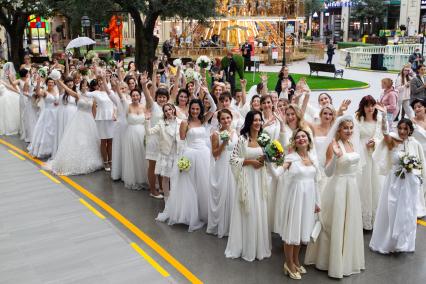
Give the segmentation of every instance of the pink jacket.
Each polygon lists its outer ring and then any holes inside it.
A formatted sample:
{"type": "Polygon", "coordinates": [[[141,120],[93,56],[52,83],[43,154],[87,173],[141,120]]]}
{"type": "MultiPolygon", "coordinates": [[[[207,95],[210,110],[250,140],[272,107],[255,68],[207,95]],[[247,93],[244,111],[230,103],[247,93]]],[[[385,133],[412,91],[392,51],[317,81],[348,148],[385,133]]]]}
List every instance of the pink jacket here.
{"type": "Polygon", "coordinates": [[[398,107],[397,100],[398,94],[393,87],[392,89],[385,91],[381,97],[380,102],[381,103],[385,106],[386,106],[387,110],[388,113],[392,113],[395,117],[398,113],[398,107]]]}

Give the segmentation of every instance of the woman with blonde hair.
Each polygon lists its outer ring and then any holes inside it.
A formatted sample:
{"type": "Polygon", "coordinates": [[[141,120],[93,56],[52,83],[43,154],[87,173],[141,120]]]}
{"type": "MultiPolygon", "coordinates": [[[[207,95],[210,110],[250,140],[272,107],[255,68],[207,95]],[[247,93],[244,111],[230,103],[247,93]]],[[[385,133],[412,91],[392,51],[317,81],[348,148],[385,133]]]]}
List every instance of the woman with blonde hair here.
{"type": "Polygon", "coordinates": [[[404,65],[397,77],[395,81],[395,88],[398,92],[398,110],[400,110],[402,105],[402,108],[401,119],[404,118],[404,117],[406,113],[410,119],[414,114],[412,109],[410,106],[410,82],[413,76],[412,71],[410,65],[404,65]]]}
{"type": "Polygon", "coordinates": [[[393,81],[389,78],[385,78],[381,80],[381,85],[383,90],[383,94],[382,94],[379,102],[385,107],[387,111],[386,116],[390,129],[392,129],[392,124],[395,117],[397,116],[398,112],[398,107],[397,102],[398,98],[397,93],[394,88],[393,85],[393,81]]]}

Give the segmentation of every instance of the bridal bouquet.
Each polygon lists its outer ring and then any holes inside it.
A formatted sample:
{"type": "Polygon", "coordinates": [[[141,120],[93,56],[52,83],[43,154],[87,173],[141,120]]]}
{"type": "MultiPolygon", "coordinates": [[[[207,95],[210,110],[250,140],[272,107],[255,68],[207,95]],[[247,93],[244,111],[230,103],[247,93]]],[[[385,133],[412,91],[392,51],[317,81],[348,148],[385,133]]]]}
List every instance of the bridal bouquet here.
{"type": "Polygon", "coordinates": [[[257,141],[260,146],[264,148],[265,147],[271,142],[271,138],[270,137],[267,133],[263,132],[258,136],[257,141]]]}
{"type": "Polygon", "coordinates": [[[178,58],[173,61],[173,65],[176,67],[182,66],[182,60],[179,58],[178,58]]]}
{"type": "Polygon", "coordinates": [[[284,160],[284,150],[282,146],[278,140],[273,140],[273,141],[266,145],[264,149],[266,160],[269,162],[275,163],[279,165],[283,164],[284,160]]]}
{"type": "Polygon", "coordinates": [[[191,163],[188,158],[184,157],[182,157],[178,160],[177,164],[180,171],[180,172],[185,171],[189,171],[190,167],[191,167],[191,163]]]}
{"type": "Polygon", "coordinates": [[[46,66],[43,67],[38,69],[37,73],[41,76],[39,77],[46,78],[48,74],[48,69],[50,69],[46,66]]]}
{"type": "Polygon", "coordinates": [[[50,74],[49,77],[56,81],[57,80],[59,80],[62,76],[61,72],[59,70],[55,69],[53,69],[50,74]]]}
{"type": "Polygon", "coordinates": [[[223,131],[219,133],[220,140],[224,141],[229,140],[230,135],[228,131],[226,130],[223,131]]]}
{"type": "Polygon", "coordinates": [[[93,59],[98,57],[98,55],[94,50],[90,50],[86,55],[85,58],[88,60],[93,60],[93,59]]]}
{"type": "Polygon", "coordinates": [[[201,68],[203,68],[207,70],[210,70],[212,66],[212,62],[210,58],[207,56],[203,55],[199,57],[198,57],[196,61],[196,65],[197,65],[201,68]]]}
{"type": "Polygon", "coordinates": [[[201,75],[197,72],[195,71],[191,68],[187,68],[184,73],[185,79],[187,83],[189,82],[196,81],[200,81],[201,79],[201,75]]]}
{"type": "Polygon", "coordinates": [[[408,153],[404,153],[399,156],[399,168],[395,171],[395,175],[400,178],[404,179],[406,174],[411,173],[415,174],[415,175],[419,176],[421,175],[420,171],[422,170],[421,162],[419,160],[416,156],[409,155],[408,153]]]}

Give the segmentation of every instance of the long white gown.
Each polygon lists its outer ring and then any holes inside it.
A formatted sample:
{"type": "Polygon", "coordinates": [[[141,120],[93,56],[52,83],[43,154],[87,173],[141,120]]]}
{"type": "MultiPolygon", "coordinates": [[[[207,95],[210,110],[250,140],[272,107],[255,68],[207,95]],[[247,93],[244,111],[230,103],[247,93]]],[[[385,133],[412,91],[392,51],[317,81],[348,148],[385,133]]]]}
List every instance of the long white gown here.
{"type": "Polygon", "coordinates": [[[0,83],[0,135],[14,135],[18,134],[20,129],[19,94],[8,89],[0,83]]]}
{"type": "Polygon", "coordinates": [[[115,180],[119,180],[122,176],[122,163],[123,165],[122,156],[123,156],[122,141],[127,127],[126,110],[125,104],[131,103],[132,102],[123,101],[119,98],[117,94],[113,93],[111,98],[117,110],[117,121],[115,125],[113,133],[112,152],[111,179],[115,180]]]}
{"type": "MultiPolygon", "coordinates": [[[[159,139],[158,134],[154,134],[150,135],[146,135],[146,159],[149,160],[156,161],[158,157],[159,149],[159,139]]],[[[163,114],[161,106],[156,102],[153,102],[153,104],[151,110],[151,127],[155,127],[160,120],[163,119],[163,114]]]]}
{"type": "Polygon", "coordinates": [[[38,120],[36,124],[30,145],[28,147],[29,153],[33,156],[40,158],[46,158],[50,156],[53,151],[53,146],[56,133],[57,111],[57,106],[54,104],[58,102],[58,96],[48,93],[44,99],[44,107],[41,112],[38,120]]]}
{"type": "Polygon", "coordinates": [[[363,161],[362,171],[358,175],[358,184],[360,192],[362,211],[363,228],[366,230],[372,230],[373,226],[379,198],[382,187],[382,180],[380,176],[375,162],[372,157],[372,151],[367,149],[366,144],[372,137],[377,145],[382,137],[381,132],[381,121],[366,122],[362,119],[358,124],[360,132],[360,139],[361,145],[364,149],[361,158],[363,161]]]}
{"type": "MultiPolygon", "coordinates": [[[[207,233],[216,235],[220,238],[228,236],[231,216],[231,212],[234,201],[234,197],[236,189],[235,179],[232,172],[230,162],[230,157],[234,147],[238,140],[238,136],[234,130],[231,135],[228,144],[223,151],[220,156],[216,161],[211,160],[213,163],[210,174],[210,186],[209,207],[208,218],[207,233]]],[[[223,145],[223,141],[219,139],[219,145],[223,145]]]]}
{"type": "Polygon", "coordinates": [[[191,232],[201,228],[208,220],[208,196],[210,188],[209,180],[210,174],[210,151],[207,144],[206,126],[192,127],[187,131],[185,148],[184,148],[180,157],[185,157],[190,161],[191,165],[188,171],[184,171],[180,172],[176,166],[171,178],[171,186],[170,195],[166,203],[164,211],[157,216],[156,220],[164,222],[168,221],[168,225],[179,224],[185,224],[189,226],[188,231],[191,232]]]}
{"type": "Polygon", "coordinates": [[[77,110],[77,104],[75,98],[71,96],[68,96],[68,101],[64,102],[63,99],[63,95],[60,95],[59,100],[57,119],[57,124],[56,122],[57,128],[56,133],[54,141],[53,150],[52,156],[55,156],[64,134],[67,128],[68,124],[73,118],[77,110]]]}
{"type": "Polygon", "coordinates": [[[306,253],[305,260],[305,264],[315,264],[316,268],[323,270],[328,270],[328,276],[335,278],[339,278],[360,272],[365,267],[363,234],[361,204],[356,175],[359,168],[360,155],[356,152],[346,153],[343,143],[339,140],[339,144],[343,154],[336,162],[336,168],[321,196],[321,208],[320,217],[322,225],[322,229],[316,243],[309,243],[306,253]]]}
{"type": "Polygon", "coordinates": [[[67,126],[54,158],[47,163],[47,168],[58,175],[74,175],[87,174],[103,168],[103,162],[99,148],[100,141],[97,132],[96,124],[92,112],[93,100],[82,95],[77,103],[77,111],[67,126]]]}
{"type": "MultiPolygon", "coordinates": [[[[284,177],[287,181],[286,198],[276,202],[282,202],[284,205],[281,212],[275,212],[282,217],[282,222],[278,231],[283,241],[287,244],[296,245],[309,243],[315,221],[315,205],[320,206],[319,201],[319,193],[317,187],[317,178],[319,175],[319,170],[318,165],[305,166],[300,156],[296,153],[292,153],[287,156],[285,162],[291,162],[291,165],[284,177]]],[[[279,174],[283,174],[281,166],[279,174]]]]}
{"type": "Polygon", "coordinates": [[[327,136],[315,136],[314,138],[314,142],[317,154],[317,158],[319,163],[320,173],[320,177],[318,185],[318,190],[320,195],[320,197],[327,183],[328,179],[324,172],[325,162],[326,158],[326,154],[327,148],[328,146],[326,142],[327,140],[327,136]]]}
{"type": "MultiPolygon", "coordinates": [[[[417,217],[420,218],[426,216],[426,201],[425,203],[426,195],[426,182],[424,182],[422,188],[423,189],[419,191],[419,196],[418,200],[416,204],[417,210],[417,217]]],[[[424,129],[420,126],[413,122],[414,126],[414,131],[412,135],[421,145],[425,156],[426,153],[426,130],[424,129]]]]}
{"type": "Polygon", "coordinates": [[[372,236],[370,243],[370,248],[374,251],[386,254],[392,252],[414,252],[415,248],[416,230],[416,204],[418,201],[418,193],[422,188],[419,177],[412,173],[406,174],[404,179],[397,177],[394,172],[398,169],[399,160],[399,156],[405,153],[404,145],[400,144],[390,152],[393,166],[387,177],[381,194],[372,236]]]}
{"type": "Polygon", "coordinates": [[[126,188],[136,190],[140,190],[144,186],[145,186],[148,180],[147,175],[147,162],[145,158],[145,147],[144,143],[145,135],[145,118],[144,114],[127,113],[127,121],[128,125],[124,135],[122,143],[123,151],[123,165],[122,179],[126,188]]]}
{"type": "Polygon", "coordinates": [[[259,169],[255,169],[251,166],[243,166],[244,159],[255,159],[264,154],[260,147],[253,148],[249,147],[246,138],[241,136],[238,141],[231,156],[231,163],[237,184],[237,193],[235,197],[231,215],[231,221],[229,235],[225,255],[228,258],[242,258],[247,261],[261,260],[271,256],[271,235],[269,230],[268,217],[268,202],[267,173],[265,167],[259,169]]]}

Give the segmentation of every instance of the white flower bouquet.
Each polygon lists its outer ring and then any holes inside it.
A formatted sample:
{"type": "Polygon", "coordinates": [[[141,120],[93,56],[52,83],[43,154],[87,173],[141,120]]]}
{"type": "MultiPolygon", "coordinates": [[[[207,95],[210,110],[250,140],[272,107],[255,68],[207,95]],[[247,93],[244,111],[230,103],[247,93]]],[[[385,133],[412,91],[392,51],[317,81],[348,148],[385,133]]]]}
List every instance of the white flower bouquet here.
{"type": "Polygon", "coordinates": [[[191,167],[191,163],[188,158],[184,157],[182,157],[178,160],[177,164],[178,168],[179,168],[180,172],[185,171],[189,171],[190,167],[191,167]]]}
{"type": "Polygon", "coordinates": [[[94,50],[90,50],[86,55],[85,58],[88,60],[93,60],[93,59],[98,57],[98,55],[94,50]]]}
{"type": "Polygon", "coordinates": [[[263,132],[258,136],[257,140],[258,144],[262,147],[266,147],[271,141],[271,139],[269,135],[267,133],[263,132]]]}
{"type": "Polygon", "coordinates": [[[62,76],[60,71],[55,69],[53,69],[50,73],[49,77],[56,81],[57,80],[59,80],[62,76]]]}
{"type": "Polygon", "coordinates": [[[189,82],[196,81],[200,81],[201,79],[201,74],[195,71],[191,68],[187,68],[184,73],[185,79],[187,83],[189,82]]]}
{"type": "Polygon", "coordinates": [[[396,176],[401,178],[404,179],[406,174],[411,173],[415,174],[416,176],[420,176],[421,174],[422,167],[421,163],[417,157],[415,156],[410,155],[407,153],[399,155],[399,166],[395,173],[396,176]]]}
{"type": "Polygon", "coordinates": [[[212,60],[207,56],[203,55],[199,57],[198,57],[196,61],[196,65],[207,70],[210,70],[212,66],[212,60]]]}
{"type": "Polygon", "coordinates": [[[173,65],[176,67],[182,66],[182,60],[179,58],[178,58],[173,61],[173,65]]]}

